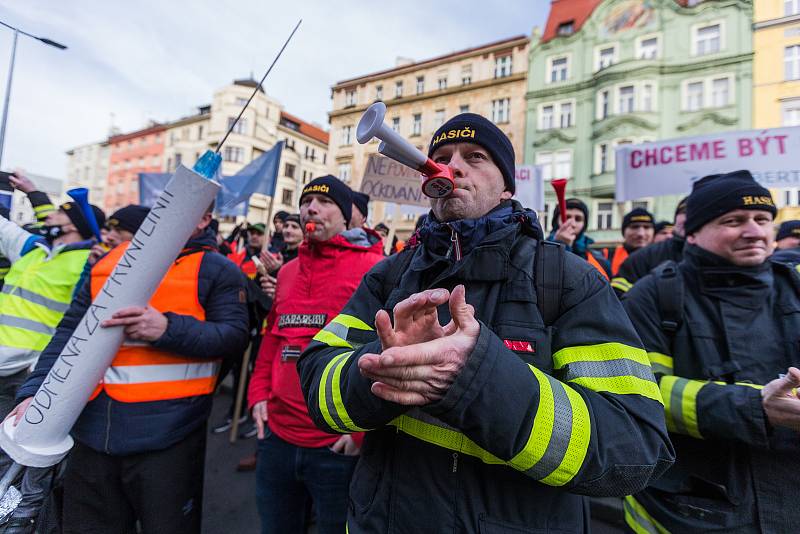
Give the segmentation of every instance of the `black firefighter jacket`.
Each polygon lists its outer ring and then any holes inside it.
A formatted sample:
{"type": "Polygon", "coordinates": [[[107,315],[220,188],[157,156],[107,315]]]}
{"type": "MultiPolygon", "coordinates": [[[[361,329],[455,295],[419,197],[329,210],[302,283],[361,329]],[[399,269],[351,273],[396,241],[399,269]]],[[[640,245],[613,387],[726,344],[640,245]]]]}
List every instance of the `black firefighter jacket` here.
{"type": "MultiPolygon", "coordinates": [[[[585,495],[621,496],[640,490],[672,464],[673,454],[665,426],[662,403],[647,357],[635,332],[609,285],[594,268],[574,254],[566,254],[560,315],[551,327],[544,327],[538,311],[532,275],[537,241],[523,233],[523,224],[541,234],[534,216],[516,210],[514,216],[488,222],[483,239],[464,246],[464,256],[457,262],[445,243],[482,233],[453,224],[428,223],[436,228],[415,248],[409,268],[387,296],[383,294],[384,280],[398,254],[380,263],[369,272],[341,314],[316,337],[297,364],[310,413],[317,426],[334,433],[369,430],[350,486],[349,533],[429,533],[586,532],[589,524],[585,495]],[[395,304],[416,292],[435,287],[451,289],[464,283],[467,302],[474,306],[481,328],[478,341],[459,375],[442,400],[417,409],[383,401],[370,392],[371,381],[360,374],[356,362],[363,353],[381,353],[381,347],[373,328],[377,309],[391,311],[395,304]]],[[[451,320],[446,304],[437,310],[444,325],[451,320]]]]}
{"type": "Polygon", "coordinates": [[[656,267],[666,261],[681,262],[685,240],[685,238],[675,235],[669,239],[649,245],[631,254],[621,265],[618,273],[611,281],[611,285],[620,297],[629,290],[639,280],[645,276],[656,267]]]}
{"type": "Polygon", "coordinates": [[[677,270],[683,282],[683,320],[674,335],[667,335],[660,325],[658,287],[655,274],[641,279],[622,301],[644,343],[660,385],[669,429],[677,457],[675,465],[648,489],[625,501],[626,521],[638,532],[744,532],[775,533],[796,532],[800,523],[800,502],[796,479],[800,468],[800,434],[784,428],[772,428],[762,408],[760,388],[793,365],[800,365],[800,301],[796,276],[789,266],[768,262],[753,268],[736,267],[716,255],[688,244],[677,270]]]}

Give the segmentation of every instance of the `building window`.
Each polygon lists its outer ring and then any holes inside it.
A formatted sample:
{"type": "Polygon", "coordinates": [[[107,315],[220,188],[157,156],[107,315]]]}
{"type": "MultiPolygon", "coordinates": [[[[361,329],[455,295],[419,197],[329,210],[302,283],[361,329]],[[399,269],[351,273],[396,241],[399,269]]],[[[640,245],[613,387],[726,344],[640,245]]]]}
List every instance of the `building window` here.
{"type": "Polygon", "coordinates": [[[554,105],[548,105],[541,108],[540,120],[540,130],[548,130],[554,128],[554,105]]]}
{"type": "Polygon", "coordinates": [[[504,99],[494,100],[492,102],[492,121],[497,124],[509,122],[509,115],[510,101],[509,97],[504,99]]]}
{"type": "Polygon", "coordinates": [[[616,46],[606,46],[598,49],[597,55],[596,68],[595,70],[601,70],[610,66],[616,62],[616,46]]]}
{"type": "Polygon", "coordinates": [[[461,71],[461,81],[462,85],[469,85],[472,80],[472,65],[471,64],[467,65],[463,65],[461,71]]]}
{"type": "Polygon", "coordinates": [[[392,118],[392,128],[394,131],[399,133],[400,129],[400,119],[399,117],[396,117],[392,118]]]}
{"type": "Polygon", "coordinates": [[[351,180],[351,165],[348,161],[348,163],[341,163],[338,165],[338,169],[339,179],[343,182],[348,184],[351,180]]]}
{"type": "Polygon", "coordinates": [[[561,151],[557,151],[555,155],[555,161],[554,178],[572,178],[572,152],[569,150],[563,150],[561,151]]]}
{"type": "Polygon", "coordinates": [[[445,110],[443,109],[439,109],[434,112],[434,128],[437,129],[445,122],[445,110]]]}
{"type": "Polygon", "coordinates": [[[396,82],[395,83],[395,98],[401,98],[403,94],[403,83],[402,81],[398,81],[396,82]]]}
{"type": "Polygon", "coordinates": [[[540,166],[542,173],[542,177],[544,181],[550,181],[553,177],[553,152],[540,152],[536,154],[535,161],[537,166],[540,166]]]}
{"type": "Polygon", "coordinates": [[[710,25],[697,28],[695,35],[695,55],[704,55],[718,53],[721,49],[721,24],[717,23],[717,24],[710,25]]]}
{"type": "Polygon", "coordinates": [[[495,58],[495,78],[501,78],[506,77],[511,75],[512,65],[512,57],[510,54],[495,58]]]}
{"type": "Polygon", "coordinates": [[[778,198],[778,207],[795,206],[800,205],[800,189],[795,188],[793,189],[787,189],[783,190],[781,195],[778,198]]]}
{"type": "Polygon", "coordinates": [[[341,145],[348,145],[352,144],[352,140],[353,126],[351,125],[347,125],[342,128],[342,132],[341,145]]]}
{"type": "Polygon", "coordinates": [[[602,174],[611,170],[609,164],[609,147],[608,143],[602,143],[597,146],[597,155],[596,170],[596,174],[602,174]]]}
{"type": "Polygon", "coordinates": [[[604,119],[608,117],[610,113],[610,90],[603,90],[599,95],[599,102],[598,106],[599,112],[599,118],[604,119]]]}
{"type": "Polygon", "coordinates": [[[637,58],[641,59],[650,60],[657,59],[659,50],[659,42],[658,37],[648,37],[640,40],[637,44],[637,58]]]}
{"type": "Polygon", "coordinates": [[[412,131],[412,135],[416,136],[421,135],[422,123],[422,114],[413,114],[412,131]]]}
{"type": "MultiPolygon", "coordinates": [[[[175,167],[177,170],[177,167],[181,165],[182,161],[182,154],[180,153],[176,153],[175,156],[175,167]]],[[[226,161],[239,161],[237,160],[233,160],[228,158],[227,155],[227,149],[230,148],[235,148],[239,150],[241,152],[242,149],[238,147],[226,147],[226,154],[225,152],[226,157],[226,161]]]]}
{"type": "Polygon", "coordinates": [[[459,109],[459,113],[468,113],[470,108],[471,107],[467,104],[463,104],[465,105],[460,105],[459,109]]]}
{"type": "Polygon", "coordinates": [[[284,175],[289,178],[294,178],[295,174],[296,167],[293,164],[285,163],[284,175]]]}
{"type": "Polygon", "coordinates": [[[293,191],[289,189],[282,189],[282,204],[289,206],[293,206],[293,191]]]}
{"type": "Polygon", "coordinates": [[[236,97],[235,102],[237,106],[243,106],[247,104],[248,100],[248,98],[240,97],[236,97]]]}
{"type": "Polygon", "coordinates": [[[712,82],[712,103],[713,107],[723,107],[729,105],[730,101],[730,78],[724,78],[714,79],[712,82]]]}
{"type": "Polygon", "coordinates": [[[421,76],[416,78],[416,94],[420,94],[424,93],[424,77],[421,76]]]}
{"type": "Polygon", "coordinates": [[[784,15],[788,16],[800,14],[800,0],[784,0],[784,15]]]}
{"type": "Polygon", "coordinates": [[[635,95],[634,86],[624,86],[619,88],[619,113],[622,114],[631,113],[634,111],[634,107],[635,95]]]}
{"type": "Polygon", "coordinates": [[[375,89],[375,99],[378,100],[382,100],[383,98],[383,86],[381,85],[377,85],[375,89]]]}
{"type": "Polygon", "coordinates": [[[574,20],[570,20],[565,22],[560,23],[557,29],[557,36],[568,36],[574,34],[574,20]]]}
{"type": "Polygon", "coordinates": [[[554,83],[567,80],[568,76],[568,57],[552,58],[550,64],[550,73],[549,82],[554,83]]]}
{"type": "Polygon", "coordinates": [[[356,104],[356,90],[347,90],[345,94],[345,105],[348,107],[357,105],[356,104]]]}
{"type": "Polygon", "coordinates": [[[650,83],[646,83],[641,86],[641,111],[646,112],[651,112],[655,110],[654,101],[654,85],[650,83]]]}
{"type": "Polygon", "coordinates": [[[313,162],[315,159],[315,149],[314,147],[306,146],[305,148],[305,152],[304,156],[306,160],[309,160],[313,162]]]}
{"type": "Polygon", "coordinates": [[[703,108],[704,100],[704,83],[701,81],[686,84],[686,111],[697,111],[703,108]]]}
{"type": "Polygon", "coordinates": [[[784,60],[785,72],[785,80],[795,80],[800,79],[800,45],[793,45],[785,48],[784,60]]]}
{"type": "Polygon", "coordinates": [[[598,202],[596,213],[597,230],[607,230],[612,228],[613,218],[613,202],[598,202]]]}
{"type": "MultiPolygon", "coordinates": [[[[224,152],[224,160],[230,162],[242,163],[244,160],[244,150],[242,147],[226,146],[224,152]]],[[[176,164],[180,163],[180,154],[176,154],[176,164]]]]}
{"type": "Polygon", "coordinates": [[[572,115],[573,117],[572,108],[572,103],[562,103],[560,106],[560,124],[561,128],[567,128],[572,126],[572,115]]]}
{"type": "Polygon", "coordinates": [[[237,123],[235,117],[228,117],[228,130],[233,126],[232,133],[241,134],[246,134],[246,118],[240,118],[237,123]]]}
{"type": "Polygon", "coordinates": [[[447,88],[447,78],[439,78],[437,82],[438,88],[440,90],[446,90],[447,88]]]}
{"type": "Polygon", "coordinates": [[[203,125],[199,125],[197,131],[197,140],[202,140],[203,138],[203,134],[204,130],[203,125]]]}
{"type": "Polygon", "coordinates": [[[800,126],[800,98],[796,98],[781,102],[782,120],[782,126],[800,126]]]}

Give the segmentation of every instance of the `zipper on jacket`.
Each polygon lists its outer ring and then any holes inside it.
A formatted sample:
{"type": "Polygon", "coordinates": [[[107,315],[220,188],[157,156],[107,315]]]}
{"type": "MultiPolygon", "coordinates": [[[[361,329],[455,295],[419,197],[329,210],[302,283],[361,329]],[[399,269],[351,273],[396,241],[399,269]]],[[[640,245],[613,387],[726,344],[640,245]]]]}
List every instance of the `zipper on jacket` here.
{"type": "Polygon", "coordinates": [[[462,257],[462,250],[459,236],[455,229],[451,227],[451,239],[452,245],[451,249],[453,252],[456,262],[461,261],[462,257]]]}
{"type": "Polygon", "coordinates": [[[457,452],[455,452],[451,454],[453,459],[452,466],[452,473],[457,473],[458,469],[458,460],[459,456],[457,452]]]}
{"type": "Polygon", "coordinates": [[[106,432],[104,448],[106,454],[110,454],[109,447],[110,434],[111,420],[111,405],[112,401],[109,397],[109,401],[107,407],[107,417],[106,432]]]}

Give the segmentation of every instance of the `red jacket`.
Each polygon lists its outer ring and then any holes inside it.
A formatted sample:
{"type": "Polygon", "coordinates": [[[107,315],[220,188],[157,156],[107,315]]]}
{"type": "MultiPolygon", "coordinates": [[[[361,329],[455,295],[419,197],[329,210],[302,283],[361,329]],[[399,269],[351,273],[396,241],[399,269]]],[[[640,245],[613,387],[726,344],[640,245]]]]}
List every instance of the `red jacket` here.
{"type": "Polygon", "coordinates": [[[300,246],[297,259],[288,262],[279,271],[275,298],[269,315],[248,391],[248,401],[250,408],[259,401],[267,400],[269,429],[286,442],[303,447],[320,447],[332,445],[339,437],[319,430],[309,417],[296,368],[297,359],[317,332],[338,315],[357,288],[363,276],[377,263],[383,259],[382,242],[376,232],[366,229],[369,244],[362,238],[358,245],[340,234],[325,242],[312,244],[306,241],[300,246]]]}

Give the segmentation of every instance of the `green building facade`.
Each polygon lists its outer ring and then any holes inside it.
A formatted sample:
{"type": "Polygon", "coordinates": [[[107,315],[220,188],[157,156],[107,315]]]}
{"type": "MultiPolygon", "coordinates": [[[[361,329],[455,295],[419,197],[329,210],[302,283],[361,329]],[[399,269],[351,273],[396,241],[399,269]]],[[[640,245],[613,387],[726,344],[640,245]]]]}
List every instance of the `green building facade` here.
{"type": "Polygon", "coordinates": [[[657,220],[671,220],[679,197],[645,198],[635,202],[615,203],[615,148],[623,144],[708,134],[725,130],[743,130],[751,128],[752,72],[752,2],[739,0],[554,0],[545,33],[532,39],[528,77],[525,155],[526,164],[543,165],[548,215],[542,218],[549,232],[555,197],[547,181],[552,178],[569,178],[567,196],[580,197],[590,208],[589,232],[599,245],[620,241],[622,215],[634,206],[644,206],[653,211],[657,220]]]}

